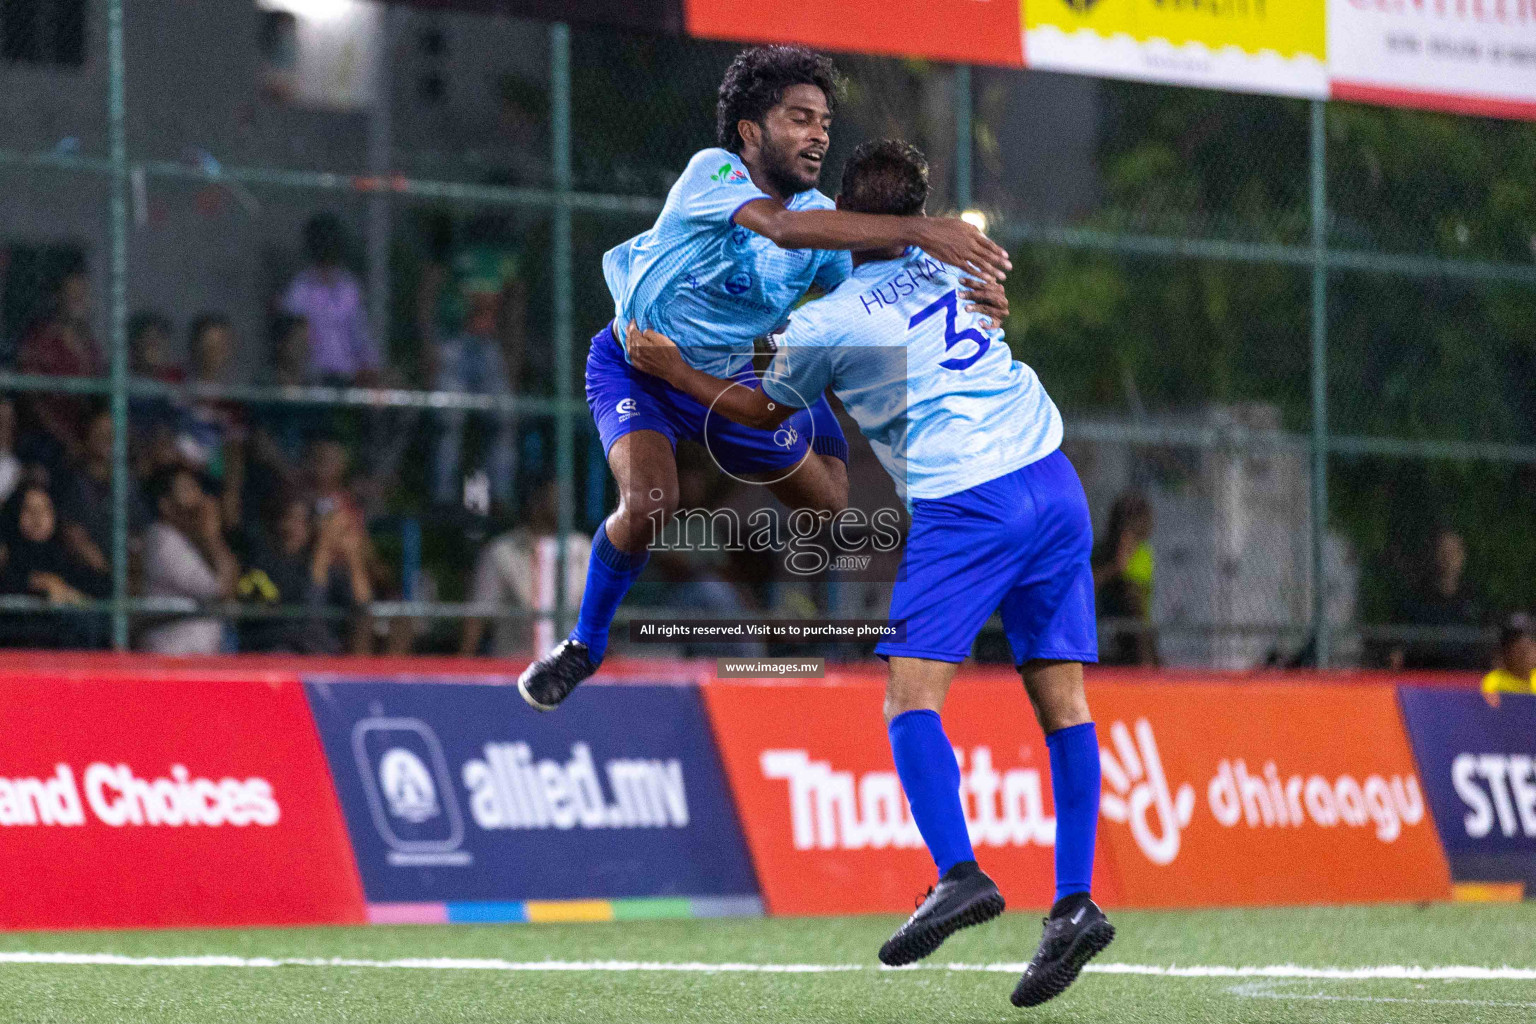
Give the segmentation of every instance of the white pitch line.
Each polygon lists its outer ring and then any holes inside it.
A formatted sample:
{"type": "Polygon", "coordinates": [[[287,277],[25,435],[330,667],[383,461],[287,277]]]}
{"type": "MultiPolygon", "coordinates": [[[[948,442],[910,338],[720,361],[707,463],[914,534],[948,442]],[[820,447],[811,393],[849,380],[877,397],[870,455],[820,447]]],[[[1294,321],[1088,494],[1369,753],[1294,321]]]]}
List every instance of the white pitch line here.
{"type": "MultiPolygon", "coordinates": [[[[514,961],[486,958],[409,958],[386,960],[343,958],[280,958],[213,955],[141,957],[107,953],[0,951],[0,965],[112,966],[186,968],[222,968],[329,967],[410,970],[467,970],[517,972],[636,972],[798,974],[842,973],[889,969],[870,964],[722,963],[631,961],[514,961]]],[[[1536,981],[1536,968],[1453,966],[1424,967],[1396,965],[1348,968],[1318,968],[1288,964],[1263,966],[1104,964],[1087,964],[1086,973],[1192,978],[1257,979],[1467,981],[1536,981]]],[[[965,964],[940,963],[893,969],[965,972],[1016,973],[1023,969],[1024,963],[965,964]]]]}
{"type": "Polygon", "coordinates": [[[1458,998],[1365,996],[1289,991],[1275,987],[1278,983],[1268,983],[1261,981],[1236,986],[1228,990],[1231,994],[1246,998],[1259,998],[1290,1001],[1360,1002],[1390,1004],[1421,1004],[1521,1008],[1536,1008],[1536,1002],[1528,1002],[1458,998]]]}

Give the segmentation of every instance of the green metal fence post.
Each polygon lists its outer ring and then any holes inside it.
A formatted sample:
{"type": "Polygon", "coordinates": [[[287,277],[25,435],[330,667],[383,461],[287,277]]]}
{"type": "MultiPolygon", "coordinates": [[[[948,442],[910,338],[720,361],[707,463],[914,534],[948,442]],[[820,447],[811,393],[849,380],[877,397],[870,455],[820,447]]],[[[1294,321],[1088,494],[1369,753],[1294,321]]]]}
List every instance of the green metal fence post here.
{"type": "Polygon", "coordinates": [[[573,345],[572,212],[570,201],[572,186],[571,151],[571,59],[569,26],[559,22],[550,28],[552,148],[554,185],[556,200],[553,212],[552,251],[553,293],[553,339],[556,397],[560,407],[556,415],[556,473],[558,482],[557,527],[558,532],[555,598],[554,633],[557,641],[567,630],[567,556],[565,539],[573,529],[574,413],[567,405],[572,393],[573,345]]]}
{"type": "Polygon", "coordinates": [[[954,99],[956,131],[954,169],[956,207],[961,210],[969,208],[972,203],[973,108],[972,97],[972,71],[970,65],[956,65],[954,77],[954,99]]]}
{"type": "Polygon", "coordinates": [[[112,462],[112,640],[115,650],[127,650],[129,634],[128,608],[127,505],[128,498],[127,307],[127,196],[129,172],[127,153],[123,0],[109,0],[107,7],[108,78],[108,122],[111,172],[109,214],[110,251],[109,328],[110,358],[110,407],[113,425],[112,462]]]}
{"type": "Polygon", "coordinates": [[[1327,282],[1326,106],[1322,99],[1311,102],[1311,233],[1312,257],[1311,382],[1312,416],[1311,449],[1311,526],[1312,624],[1318,668],[1327,668],[1330,660],[1331,637],[1327,617],[1327,599],[1325,550],[1328,502],[1327,489],[1328,448],[1327,389],[1327,282]]]}

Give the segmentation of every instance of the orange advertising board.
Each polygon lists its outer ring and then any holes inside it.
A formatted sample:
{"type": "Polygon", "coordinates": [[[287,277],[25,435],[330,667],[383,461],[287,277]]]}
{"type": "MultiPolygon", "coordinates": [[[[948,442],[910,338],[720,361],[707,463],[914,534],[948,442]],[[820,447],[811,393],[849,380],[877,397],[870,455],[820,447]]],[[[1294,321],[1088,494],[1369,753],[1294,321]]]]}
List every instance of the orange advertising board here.
{"type": "Polygon", "coordinates": [[[901,56],[919,54],[926,58],[957,62],[1023,67],[1023,50],[1019,0],[845,0],[833,5],[814,5],[792,0],[763,0],[750,4],[716,0],[684,0],[686,30],[691,36],[747,42],[790,42],[826,49],[901,56]]]}
{"type": "MultiPolygon", "coordinates": [[[[1098,724],[1104,780],[1094,884],[1095,896],[1108,905],[1151,907],[1447,899],[1450,876],[1421,789],[1391,686],[1188,682],[1090,684],[1089,696],[1098,724]]],[[[868,676],[819,684],[768,684],[715,680],[702,689],[769,912],[779,915],[907,911],[935,872],[899,788],[881,716],[882,680],[868,676]]],[[[943,714],[946,730],[962,764],[962,797],[978,859],[1016,909],[1050,903],[1055,823],[1046,746],[1016,676],[983,672],[959,677],[943,714]]]]}
{"type": "Polygon", "coordinates": [[[1387,685],[1230,683],[1093,686],[1089,694],[1099,728],[1104,780],[1099,841],[1111,850],[1127,905],[1152,907],[1434,900],[1450,896],[1449,872],[1420,783],[1393,689],[1387,685]]]}

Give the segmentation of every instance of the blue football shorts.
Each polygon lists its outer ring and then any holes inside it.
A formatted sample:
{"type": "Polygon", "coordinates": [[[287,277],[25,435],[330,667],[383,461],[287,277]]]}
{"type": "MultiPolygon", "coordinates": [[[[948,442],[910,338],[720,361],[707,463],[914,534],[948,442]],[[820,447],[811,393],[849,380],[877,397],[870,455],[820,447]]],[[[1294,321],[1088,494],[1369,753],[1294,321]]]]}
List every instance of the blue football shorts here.
{"type": "MultiPolygon", "coordinates": [[[[754,474],[786,469],[800,463],[809,450],[847,460],[847,440],[824,394],[814,405],[789,417],[774,431],[758,430],[730,421],[659,378],[630,366],[610,324],[592,339],[585,372],[586,396],[606,453],[620,437],[638,430],[654,430],[666,436],[674,449],[679,439],[703,443],[723,470],[733,474],[754,474]]],[[[753,389],[761,386],[749,365],[735,377],[753,389]]]]}
{"type": "Polygon", "coordinates": [[[1092,528],[1085,493],[1070,461],[1059,450],[1020,469],[944,498],[912,500],[912,521],[898,581],[894,584],[890,619],[906,622],[905,641],[879,643],[875,652],[883,657],[909,657],[959,663],[970,654],[975,638],[993,613],[998,610],[1016,665],[1035,659],[1097,662],[1098,651],[1091,564],[1092,528]]]}

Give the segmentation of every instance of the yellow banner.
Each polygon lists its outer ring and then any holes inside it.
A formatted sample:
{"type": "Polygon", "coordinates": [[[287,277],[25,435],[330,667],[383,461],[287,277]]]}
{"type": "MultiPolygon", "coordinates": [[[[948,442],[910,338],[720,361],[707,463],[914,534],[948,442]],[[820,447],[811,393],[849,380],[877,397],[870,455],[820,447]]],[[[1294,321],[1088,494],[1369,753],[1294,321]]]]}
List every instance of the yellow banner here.
{"type": "Polygon", "coordinates": [[[1283,58],[1310,57],[1322,62],[1325,56],[1325,0],[1025,0],[1021,5],[1027,32],[1053,28],[1069,35],[1084,29],[1106,38],[1124,36],[1139,42],[1164,41],[1176,47],[1194,43],[1216,51],[1231,46],[1253,55],[1268,51],[1283,58]]]}

